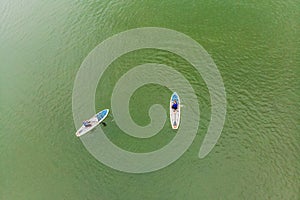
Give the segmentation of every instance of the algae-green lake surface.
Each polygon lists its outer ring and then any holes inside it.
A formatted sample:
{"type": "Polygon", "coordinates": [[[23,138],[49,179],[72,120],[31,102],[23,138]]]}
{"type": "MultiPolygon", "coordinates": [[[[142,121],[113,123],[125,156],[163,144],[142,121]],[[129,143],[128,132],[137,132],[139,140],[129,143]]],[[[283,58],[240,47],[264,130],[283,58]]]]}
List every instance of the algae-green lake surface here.
{"type": "MultiPolygon", "coordinates": [[[[0,5],[0,199],[6,200],[63,199],[98,199],[102,200],[123,199],[187,199],[191,200],[206,199],[285,199],[296,200],[300,198],[300,128],[300,80],[300,4],[299,0],[277,1],[233,1],[181,1],[177,0],[169,1],[89,1],[41,1],[1,0],[0,5]],[[171,52],[162,49],[146,48],[132,51],[120,56],[109,64],[96,86],[93,109],[98,110],[108,108],[112,110],[106,121],[107,126],[100,126],[86,137],[93,137],[101,129],[112,144],[127,152],[139,154],[158,150],[169,144],[176,136],[177,132],[172,130],[168,117],[171,89],[156,83],[149,83],[141,86],[130,95],[129,106],[130,116],[136,126],[144,127],[152,123],[151,112],[158,108],[167,119],[159,132],[148,138],[133,137],[119,127],[111,101],[116,84],[122,76],[139,65],[147,63],[157,63],[171,67],[184,77],[193,88],[200,112],[199,120],[184,118],[180,127],[186,122],[197,122],[198,126],[191,144],[184,153],[168,165],[160,169],[145,173],[131,173],[115,169],[95,158],[86,147],[81,139],[74,135],[79,125],[73,121],[74,85],[78,71],[92,50],[108,38],[124,31],[144,27],[158,27],[182,33],[200,44],[214,62],[222,78],[226,94],[226,114],[222,133],[212,151],[203,158],[198,158],[199,150],[208,131],[212,116],[212,102],[206,81],[187,60],[171,52]],[[160,107],[152,108],[159,103],[160,107]]],[[[180,39],[169,45],[180,46],[184,42],[180,39]]],[[[119,162],[113,152],[110,159],[114,163],[119,162]]],[[[182,112],[186,112],[190,106],[183,103],[182,112]]],[[[108,58],[113,52],[107,51],[104,56],[108,58]]],[[[130,167],[132,163],[128,162],[121,166],[130,167]]],[[[164,81],[163,77],[158,78],[160,82],[164,81]]],[[[185,138],[192,137],[187,133],[185,138]]],[[[91,78],[95,73],[91,70],[91,78]]]]}

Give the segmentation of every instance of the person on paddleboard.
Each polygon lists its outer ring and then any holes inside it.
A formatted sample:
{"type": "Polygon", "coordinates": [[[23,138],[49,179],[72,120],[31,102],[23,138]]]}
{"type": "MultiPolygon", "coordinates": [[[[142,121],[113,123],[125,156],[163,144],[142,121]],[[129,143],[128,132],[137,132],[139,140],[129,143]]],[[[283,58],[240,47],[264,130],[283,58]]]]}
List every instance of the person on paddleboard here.
{"type": "Polygon", "coordinates": [[[175,99],[172,105],[172,110],[173,108],[175,112],[176,111],[178,107],[177,101],[175,99]]]}
{"type": "Polygon", "coordinates": [[[91,122],[89,120],[85,120],[84,122],[83,120],[83,125],[86,127],[92,126],[91,122]]]}
{"type": "MultiPolygon", "coordinates": [[[[91,122],[89,120],[85,120],[84,122],[83,120],[83,125],[86,127],[92,126],[91,122]]],[[[108,125],[104,122],[99,123],[103,125],[103,126],[107,126],[108,125]]]]}

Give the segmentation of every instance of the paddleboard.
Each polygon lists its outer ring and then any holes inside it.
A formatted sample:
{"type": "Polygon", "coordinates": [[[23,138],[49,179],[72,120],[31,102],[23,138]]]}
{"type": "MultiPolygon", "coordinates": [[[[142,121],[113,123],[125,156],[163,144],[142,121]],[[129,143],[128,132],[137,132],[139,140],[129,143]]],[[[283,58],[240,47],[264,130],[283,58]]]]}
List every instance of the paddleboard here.
{"type": "Polygon", "coordinates": [[[82,125],[80,129],[77,130],[76,135],[78,137],[79,137],[89,132],[90,131],[102,122],[107,116],[109,112],[109,109],[104,109],[106,110],[103,110],[96,114],[91,118],[88,120],[86,121],[89,121],[91,125],[86,127],[87,126],[82,125]]]}
{"type": "Polygon", "coordinates": [[[175,92],[174,92],[171,97],[170,102],[170,120],[172,128],[173,129],[178,129],[180,121],[180,99],[177,93],[175,92]],[[172,106],[174,102],[175,101],[176,101],[178,105],[176,110],[172,108],[172,106]]]}

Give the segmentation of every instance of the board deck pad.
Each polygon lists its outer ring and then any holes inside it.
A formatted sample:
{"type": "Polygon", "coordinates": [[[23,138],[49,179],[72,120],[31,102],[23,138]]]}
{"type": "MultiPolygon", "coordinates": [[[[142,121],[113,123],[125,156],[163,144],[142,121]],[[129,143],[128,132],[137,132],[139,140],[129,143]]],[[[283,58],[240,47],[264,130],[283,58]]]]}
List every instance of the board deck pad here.
{"type": "Polygon", "coordinates": [[[93,129],[103,121],[107,116],[109,112],[109,109],[104,109],[106,110],[103,110],[98,113],[88,120],[89,121],[90,121],[91,126],[86,127],[83,125],[77,130],[76,135],[78,137],[79,137],[87,133],[93,129]]]}
{"type": "Polygon", "coordinates": [[[174,92],[171,97],[170,102],[170,120],[172,128],[173,129],[178,129],[180,122],[180,100],[179,95],[175,92],[174,92]],[[175,111],[172,107],[173,103],[175,101],[175,99],[178,105],[177,109],[175,111]]]}

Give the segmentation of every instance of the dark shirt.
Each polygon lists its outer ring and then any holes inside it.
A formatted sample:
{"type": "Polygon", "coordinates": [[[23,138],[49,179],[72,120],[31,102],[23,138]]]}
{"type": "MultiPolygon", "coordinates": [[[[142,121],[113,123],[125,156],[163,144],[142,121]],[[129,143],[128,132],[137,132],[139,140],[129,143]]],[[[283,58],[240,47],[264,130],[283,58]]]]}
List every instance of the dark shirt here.
{"type": "Polygon", "coordinates": [[[178,108],[178,104],[176,103],[175,102],[172,106],[172,108],[176,110],[178,108]]]}

